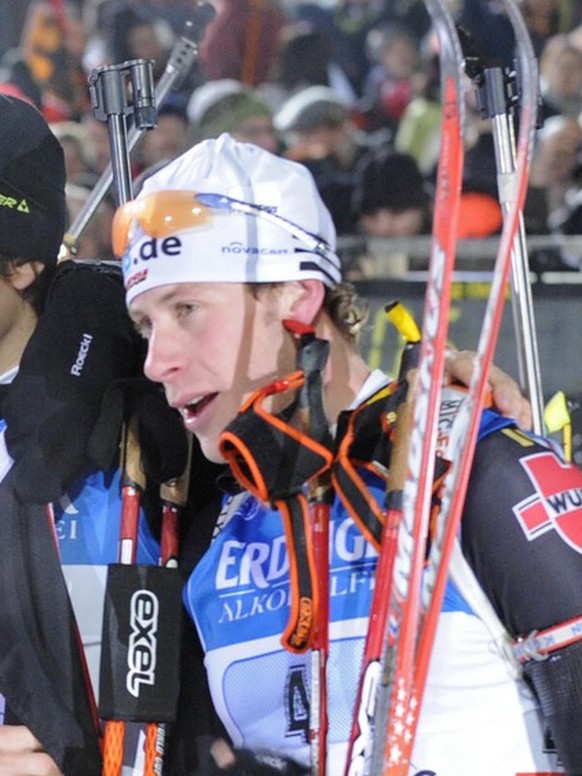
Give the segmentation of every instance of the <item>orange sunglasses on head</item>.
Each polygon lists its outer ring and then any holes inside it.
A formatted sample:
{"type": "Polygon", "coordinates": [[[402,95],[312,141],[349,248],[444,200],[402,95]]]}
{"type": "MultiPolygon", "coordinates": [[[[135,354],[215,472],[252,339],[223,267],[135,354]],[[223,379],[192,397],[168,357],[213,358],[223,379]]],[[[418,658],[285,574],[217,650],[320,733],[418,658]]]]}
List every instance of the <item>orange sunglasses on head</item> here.
{"type": "Polygon", "coordinates": [[[150,236],[156,238],[168,236],[180,231],[195,228],[209,222],[212,212],[239,213],[261,219],[276,225],[302,242],[307,250],[319,255],[325,262],[320,269],[335,282],[340,282],[339,259],[325,240],[278,214],[270,207],[242,201],[222,194],[212,193],[198,193],[182,190],[162,190],[121,205],[116,212],[113,221],[113,249],[116,256],[123,257],[133,236],[133,228],[136,223],[150,236]]]}
{"type": "Polygon", "coordinates": [[[115,256],[123,257],[133,237],[135,225],[139,225],[150,237],[163,238],[183,230],[195,228],[209,222],[211,218],[211,210],[199,201],[193,192],[184,190],[162,190],[121,205],[116,211],[112,225],[112,245],[115,256]]]}

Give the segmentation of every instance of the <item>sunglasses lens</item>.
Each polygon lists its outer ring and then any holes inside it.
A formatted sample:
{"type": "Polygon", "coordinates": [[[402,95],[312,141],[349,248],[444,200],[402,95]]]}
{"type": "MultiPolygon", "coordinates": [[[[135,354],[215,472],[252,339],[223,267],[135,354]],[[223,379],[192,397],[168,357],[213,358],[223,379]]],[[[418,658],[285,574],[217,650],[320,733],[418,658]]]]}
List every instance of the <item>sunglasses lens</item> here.
{"type": "Polygon", "coordinates": [[[207,207],[198,201],[192,192],[165,190],[145,196],[138,200],[133,200],[119,207],[115,213],[112,229],[113,250],[116,256],[123,257],[134,235],[137,225],[152,238],[163,238],[181,231],[193,229],[207,224],[211,218],[211,212],[207,207]]]}
{"type": "Polygon", "coordinates": [[[112,246],[115,257],[122,258],[128,245],[128,237],[133,218],[130,206],[133,202],[118,206],[114,215],[112,223],[112,246]]]}

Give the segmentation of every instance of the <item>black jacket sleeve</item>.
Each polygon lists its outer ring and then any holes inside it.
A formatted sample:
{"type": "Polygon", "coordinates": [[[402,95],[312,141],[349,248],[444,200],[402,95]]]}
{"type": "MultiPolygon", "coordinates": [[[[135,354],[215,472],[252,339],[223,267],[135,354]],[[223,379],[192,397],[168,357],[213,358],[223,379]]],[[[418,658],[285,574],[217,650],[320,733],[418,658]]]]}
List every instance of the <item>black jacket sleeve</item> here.
{"type": "Polygon", "coordinates": [[[85,673],[73,616],[49,520],[42,506],[20,503],[14,491],[14,473],[10,472],[0,486],[0,546],[10,549],[4,553],[0,567],[0,688],[6,698],[11,710],[21,723],[29,727],[66,776],[100,776],[101,758],[95,721],[85,679],[85,673]]]}
{"type": "MultiPolygon", "coordinates": [[[[462,544],[464,553],[502,622],[513,638],[528,636],[533,631],[558,625],[582,613],[582,473],[577,466],[564,463],[555,453],[512,427],[495,433],[481,441],[477,447],[462,523],[462,544]]],[[[544,661],[527,663],[523,673],[538,697],[548,727],[568,774],[582,774],[582,737],[578,726],[582,711],[582,641],[556,651],[544,661]]]]}
{"type": "Polygon", "coordinates": [[[527,636],[534,630],[556,625],[582,613],[582,472],[574,465],[563,463],[553,451],[543,447],[512,427],[495,433],[481,441],[477,447],[462,523],[463,551],[502,621],[512,637],[527,636]]]}

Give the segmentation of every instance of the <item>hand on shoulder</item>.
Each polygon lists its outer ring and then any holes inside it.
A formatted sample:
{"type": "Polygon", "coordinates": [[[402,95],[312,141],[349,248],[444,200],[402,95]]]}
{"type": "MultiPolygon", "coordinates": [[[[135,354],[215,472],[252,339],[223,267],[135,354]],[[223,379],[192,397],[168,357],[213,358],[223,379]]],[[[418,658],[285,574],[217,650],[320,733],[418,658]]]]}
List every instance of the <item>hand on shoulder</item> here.
{"type": "MultiPolygon", "coordinates": [[[[514,418],[522,429],[529,430],[532,426],[532,415],[530,403],[523,395],[517,382],[500,368],[492,364],[489,375],[489,385],[494,407],[502,416],[514,418]]],[[[462,351],[451,350],[447,353],[446,362],[446,371],[448,380],[459,382],[469,387],[474,368],[475,352],[466,350],[462,351]]]]}

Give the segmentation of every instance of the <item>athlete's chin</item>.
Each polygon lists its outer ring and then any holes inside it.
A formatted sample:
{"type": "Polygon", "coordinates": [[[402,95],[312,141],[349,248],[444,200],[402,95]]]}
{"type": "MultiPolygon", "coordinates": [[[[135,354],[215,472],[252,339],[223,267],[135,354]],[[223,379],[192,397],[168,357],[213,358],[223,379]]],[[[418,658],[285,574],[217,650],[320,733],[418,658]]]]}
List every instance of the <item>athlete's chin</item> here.
{"type": "Polygon", "coordinates": [[[202,453],[206,459],[213,463],[221,464],[225,463],[225,460],[219,449],[218,439],[219,438],[201,435],[197,435],[197,437],[202,453]]]}

